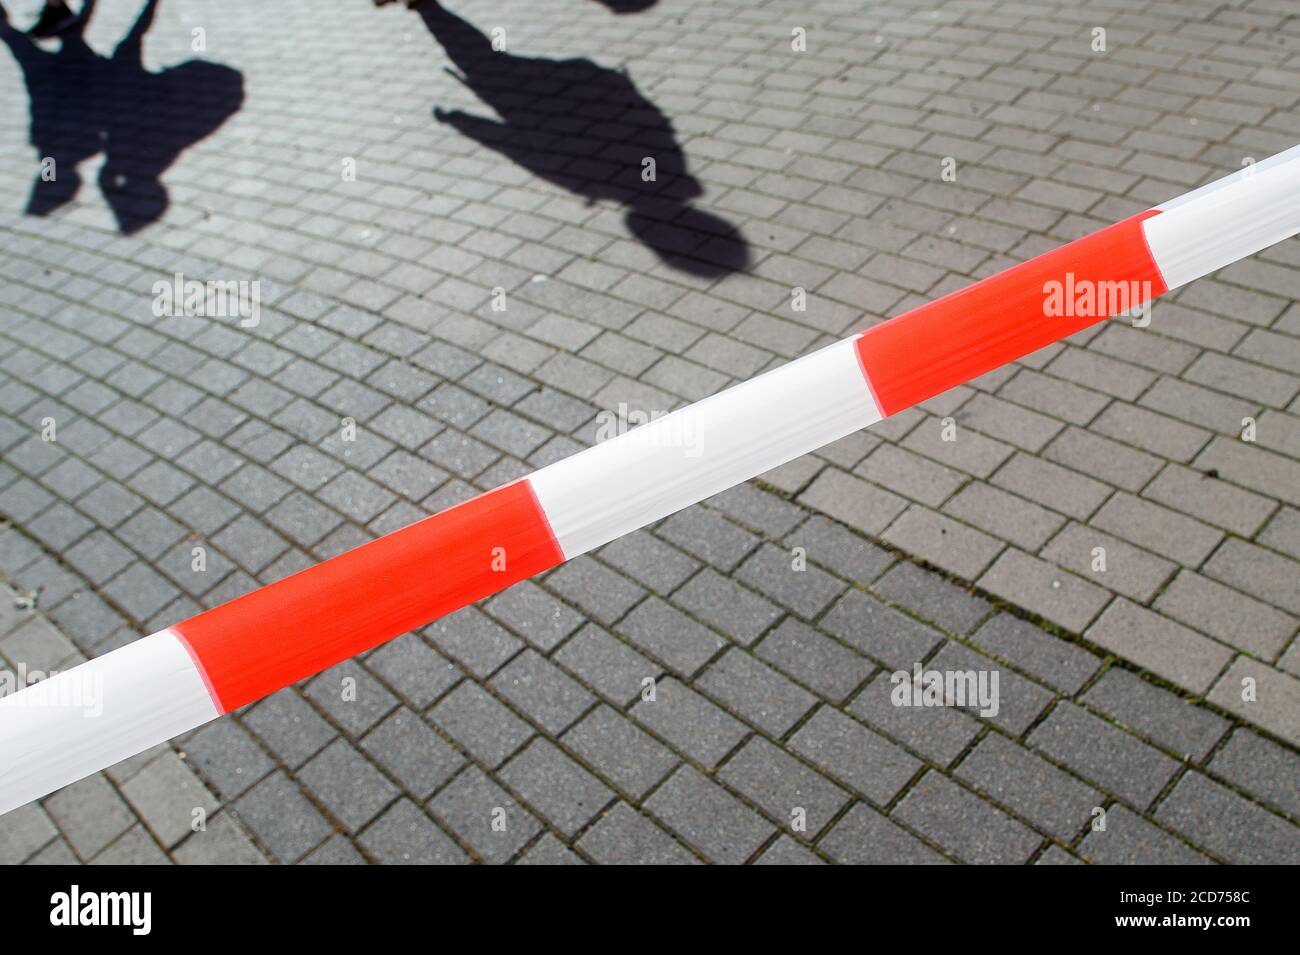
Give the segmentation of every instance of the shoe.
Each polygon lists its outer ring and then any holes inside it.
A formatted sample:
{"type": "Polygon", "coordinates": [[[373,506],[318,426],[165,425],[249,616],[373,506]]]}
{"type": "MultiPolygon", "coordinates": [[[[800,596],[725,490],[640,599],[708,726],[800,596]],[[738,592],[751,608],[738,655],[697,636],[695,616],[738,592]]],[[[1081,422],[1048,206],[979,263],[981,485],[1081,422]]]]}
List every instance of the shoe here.
{"type": "Polygon", "coordinates": [[[47,5],[43,10],[36,24],[28,31],[28,35],[34,38],[49,38],[54,37],[72,27],[79,21],[80,17],[67,8],[47,5]]]}

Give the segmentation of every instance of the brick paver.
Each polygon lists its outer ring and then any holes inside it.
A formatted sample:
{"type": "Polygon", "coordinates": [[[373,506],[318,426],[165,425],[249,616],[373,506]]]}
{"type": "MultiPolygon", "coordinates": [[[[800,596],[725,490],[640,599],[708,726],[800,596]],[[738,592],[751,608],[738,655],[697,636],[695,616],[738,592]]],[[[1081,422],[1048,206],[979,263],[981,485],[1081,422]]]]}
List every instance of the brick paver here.
{"type": "MultiPolygon", "coordinates": [[[[65,668],[592,444],[604,410],[666,411],[1296,143],[1300,16],[1278,0],[1166,5],[1157,13],[1109,3],[824,3],[785,12],[732,0],[661,3],[629,16],[570,0],[464,0],[451,6],[483,35],[439,15],[356,3],[188,4],[184,15],[162,0],[142,52],[149,72],[201,60],[148,83],[122,59],[99,82],[122,101],[108,161],[93,157],[105,118],[43,119],[38,145],[64,157],[24,214],[42,156],[30,142],[23,71],[80,69],[5,33],[19,59],[0,51],[0,517],[0,667],[65,668]],[[260,281],[260,320],[154,314],[155,281],[260,281]],[[643,157],[657,158],[657,189],[640,180],[643,157]],[[482,51],[496,27],[507,50],[482,51]]],[[[1097,326],[187,735],[0,818],[0,862],[1300,862],[1300,683],[1300,258],[1292,240],[1157,301],[1150,327],[1097,326]],[[999,673],[1000,710],[894,707],[890,674],[914,666],[999,673]]],[[[142,5],[126,1],[98,8],[86,41],[109,54],[142,5]]],[[[20,27],[37,4],[6,3],[20,27]]]]}

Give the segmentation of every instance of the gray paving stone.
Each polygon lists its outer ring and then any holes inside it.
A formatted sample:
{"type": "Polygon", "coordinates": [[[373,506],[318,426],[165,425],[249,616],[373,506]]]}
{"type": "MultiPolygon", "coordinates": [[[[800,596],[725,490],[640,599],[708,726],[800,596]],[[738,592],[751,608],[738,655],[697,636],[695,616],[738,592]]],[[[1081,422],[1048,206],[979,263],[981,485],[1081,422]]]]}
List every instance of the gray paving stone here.
{"type": "Polygon", "coordinates": [[[1166,506],[1186,513],[1214,526],[1249,537],[1254,535],[1276,508],[1276,503],[1262,496],[1209,477],[1203,472],[1171,464],[1143,491],[1144,495],[1166,506]]]}
{"type": "MultiPolygon", "coordinates": [[[[223,865],[267,865],[267,860],[235,821],[230,813],[222,811],[208,819],[205,830],[193,833],[172,852],[175,860],[182,864],[223,865]]],[[[104,853],[95,861],[104,862],[104,853]]],[[[149,855],[148,846],[142,850],[149,855]]],[[[153,850],[161,854],[154,845],[153,850]]],[[[167,861],[164,856],[160,861],[167,861]]]]}
{"type": "Polygon", "coordinates": [[[798,497],[799,503],[843,522],[853,528],[869,535],[880,535],[907,506],[906,500],[860,479],[833,468],[828,468],[798,497]]]}
{"type": "Polygon", "coordinates": [[[430,640],[444,653],[461,663],[475,676],[485,677],[517,653],[524,646],[521,641],[489,618],[473,605],[433,622],[425,631],[430,640]]]}
{"type": "Polygon", "coordinates": [[[1168,691],[1147,683],[1128,671],[1111,668],[1081,697],[1082,701],[1176,753],[1200,762],[1230,727],[1227,721],[1204,709],[1194,706],[1168,691]]]}
{"type": "Polygon", "coordinates": [[[820,768],[831,777],[845,784],[877,804],[886,804],[903,789],[922,764],[893,743],[842,713],[823,706],[790,738],[789,747],[820,768]]]}
{"type": "Polygon", "coordinates": [[[429,715],[432,721],[475,756],[491,767],[499,765],[534,733],[531,727],[480,686],[467,682],[461,684],[433,708],[429,715]]]}
{"type": "Polygon", "coordinates": [[[1084,430],[1072,426],[1056,437],[1043,453],[1048,460],[1080,472],[1090,478],[1135,492],[1141,489],[1160,469],[1160,460],[1154,456],[1084,430]]]}
{"type": "Polygon", "coordinates": [[[956,775],[980,792],[1009,808],[1043,830],[1069,843],[1092,816],[1093,808],[1104,806],[1105,798],[1100,793],[998,734],[990,733],[981,740],[959,765],[956,775]]]}
{"type": "Polygon", "coordinates": [[[69,565],[82,574],[93,584],[102,585],[112,578],[132,561],[132,556],[128,550],[105,533],[97,531],[92,533],[69,549],[63,556],[69,565]]]}
{"type": "Polygon", "coordinates": [[[820,842],[819,847],[834,859],[842,863],[860,865],[885,864],[945,864],[949,860],[890,819],[864,803],[857,803],[843,816],[820,842]]]}
{"type": "Polygon", "coordinates": [[[976,643],[994,655],[1010,661],[1038,678],[1071,694],[1077,692],[1099,668],[1102,661],[1085,650],[1058,638],[1028,622],[1004,613],[995,616],[982,626],[973,638],[976,643]]]}
{"type": "Polygon", "coordinates": [[[358,842],[380,863],[404,865],[415,864],[453,865],[470,863],[469,856],[408,799],[402,797],[360,835],[358,842]]]}
{"type": "Polygon", "coordinates": [[[752,801],[789,830],[801,833],[801,838],[812,840],[849,800],[849,794],[765,739],[753,736],[718,772],[717,778],[752,801]]]}
{"type": "Polygon", "coordinates": [[[415,633],[408,633],[384,644],[366,658],[365,666],[380,677],[406,701],[417,709],[424,709],[461,679],[462,675],[455,666],[429,647],[415,633]]]}
{"type": "Polygon", "coordinates": [[[1079,851],[1086,859],[1099,864],[1140,865],[1164,864],[1169,865],[1210,864],[1210,859],[1190,847],[1168,832],[1160,828],[1118,803],[1106,810],[1106,828],[1103,832],[1091,827],[1079,847],[1079,851]]]}
{"type": "MultiPolygon", "coordinates": [[[[882,671],[855,697],[848,708],[850,712],[871,726],[900,742],[941,766],[949,765],[981,731],[981,723],[954,705],[933,706],[900,706],[895,704],[893,694],[897,687],[890,673],[882,671]]],[[[910,686],[913,681],[913,670],[907,670],[905,683],[910,686]]]]}
{"type": "Polygon", "coordinates": [[[552,735],[559,735],[595,702],[595,697],[551,662],[532,650],[526,650],[494,675],[488,684],[552,735]]]}
{"type": "Polygon", "coordinates": [[[585,861],[550,833],[545,833],[539,841],[526,851],[519,861],[519,865],[586,865],[585,861]]]}
{"type": "Polygon", "coordinates": [[[696,505],[672,515],[661,524],[656,533],[725,573],[733,569],[758,542],[758,538],[708,508],[696,505]]]}
{"type": "Polygon", "coordinates": [[[580,606],[599,622],[609,624],[619,619],[643,597],[645,591],[634,583],[599,564],[589,557],[584,556],[568,562],[546,578],[547,586],[580,606]]]}
{"type": "Polygon", "coordinates": [[[308,696],[351,734],[360,735],[373,726],[398,705],[397,699],[354,660],[349,660],[323,671],[309,682],[305,691],[308,696]]]}
{"type": "MultiPolygon", "coordinates": [[[[1092,515],[1111,492],[1111,488],[1101,482],[1041,458],[1020,452],[1010,459],[994,474],[992,481],[999,486],[1078,520],[1083,520],[1092,515]]],[[[1050,379],[1044,390],[1057,397],[1070,393],[1070,386],[1062,381],[1050,379]]]]}
{"type": "Polygon", "coordinates": [[[551,743],[540,739],[534,739],[525,750],[514,757],[499,770],[499,778],[519,794],[538,812],[567,837],[572,837],[615,798],[615,793],[551,743]]]}
{"type": "Polygon", "coordinates": [[[290,768],[298,768],[337,735],[336,731],[291,688],[285,688],[257,703],[244,717],[245,724],[290,768]]]}
{"type": "Polygon", "coordinates": [[[1168,557],[1194,569],[1211,553],[1222,538],[1223,534],[1195,520],[1130,495],[1118,494],[1110,498],[1093,519],[1093,523],[1099,528],[1130,540],[1146,549],[1168,557]]]}
{"type": "Polygon", "coordinates": [[[516,803],[509,795],[475,767],[470,767],[427,804],[429,808],[485,862],[499,864],[506,862],[534,837],[541,827],[537,820],[516,803]]]}
{"type": "Polygon", "coordinates": [[[639,800],[679,762],[678,757],[631,721],[611,708],[603,705],[595,709],[561,737],[561,742],[570,750],[632,797],[639,800]]]}
{"type": "Polygon", "coordinates": [[[366,865],[367,860],[342,833],[336,833],[309,854],[302,860],[302,864],[311,865],[366,865]]]}
{"type": "Polygon", "coordinates": [[[683,766],[646,800],[645,808],[711,860],[727,864],[737,864],[748,860],[775,831],[763,818],[692,767],[683,766]]]}
{"type": "Polygon", "coordinates": [[[598,862],[605,864],[668,865],[699,864],[699,860],[652,821],[623,802],[619,802],[589,829],[577,842],[577,846],[598,862]]]}
{"type": "Polygon", "coordinates": [[[901,495],[935,507],[942,505],[966,480],[965,476],[912,452],[890,444],[882,444],[854,469],[854,473],[901,495]]]}
{"type": "Polygon", "coordinates": [[[816,702],[816,697],[777,671],[739,649],[731,649],[713,664],[696,682],[696,686],[772,736],[781,738],[816,702]]]}
{"type": "Polygon", "coordinates": [[[965,860],[978,863],[1022,863],[1028,860],[1043,840],[1036,833],[939,774],[930,771],[907,793],[894,812],[896,818],[951,850],[965,860]]]}
{"type": "Polygon", "coordinates": [[[48,844],[39,852],[28,860],[28,865],[48,865],[67,866],[76,865],[78,861],[68,844],[61,839],[57,839],[48,844]]]}
{"type": "Polygon", "coordinates": [[[149,834],[143,825],[136,825],[121,836],[111,845],[92,860],[92,865],[170,865],[172,862],[149,834]]]}
{"type": "Polygon", "coordinates": [[[1295,585],[1295,566],[1293,562],[1273,552],[1234,538],[1228,538],[1205,565],[1203,569],[1207,575],[1246,592],[1272,605],[1300,615],[1300,590],[1295,585]]]}
{"type": "Polygon", "coordinates": [[[819,865],[826,864],[823,860],[797,843],[789,836],[782,836],[766,850],[762,854],[755,862],[756,865],[819,865]]]}
{"type": "Polygon", "coordinates": [[[1296,817],[1300,817],[1300,793],[1292,783],[1300,760],[1294,753],[1247,729],[1239,728],[1233,732],[1228,741],[1214,756],[1208,767],[1212,772],[1296,817]]]}
{"type": "Polygon", "coordinates": [[[748,733],[744,725],[698,693],[672,678],[666,678],[657,684],[654,701],[642,698],[631,711],[636,719],[676,748],[708,767],[715,767],[748,733]]]}
{"type": "Polygon", "coordinates": [[[865,585],[879,577],[880,573],[894,561],[893,555],[877,545],[858,536],[820,515],[813,515],[786,537],[785,543],[790,547],[803,546],[810,560],[849,580],[865,585]]]}
{"type": "Polygon", "coordinates": [[[361,743],[363,749],[417,798],[425,799],[456,773],[465,762],[464,757],[438,735],[417,715],[403,708],[397,710],[367,734],[361,743]]]}
{"type": "Polygon", "coordinates": [[[1215,685],[1207,697],[1210,701],[1248,720],[1294,745],[1300,745],[1300,680],[1244,656],[1239,656],[1215,685]]]}
{"type": "Polygon", "coordinates": [[[643,600],[616,628],[647,654],[664,662],[674,672],[684,677],[691,676],[713,657],[727,642],[715,632],[691,619],[668,603],[652,595],[643,600]]]}
{"type": "Polygon", "coordinates": [[[1064,528],[1040,552],[1040,556],[1098,585],[1130,597],[1139,602],[1149,601],[1174,572],[1176,565],[1117,538],[1081,524],[1071,523],[1064,528]],[[1103,548],[1105,562],[1104,570],[1096,569],[1097,548],[1103,548]]]}
{"type": "Polygon", "coordinates": [[[873,586],[873,590],[893,603],[906,608],[948,630],[959,633],[967,633],[991,612],[992,608],[988,602],[968,593],[936,574],[927,571],[909,562],[900,562],[873,586]]]}
{"type": "Polygon", "coordinates": [[[793,618],[788,618],[757,645],[756,653],[770,664],[796,679],[833,702],[841,701],[864,681],[875,668],[875,664],[793,618]]]}
{"type": "Polygon", "coordinates": [[[329,835],[333,827],[282,772],[276,771],[235,802],[235,809],[240,819],[281,862],[292,862],[301,859],[305,854],[329,835]]]}
{"type": "Polygon", "coordinates": [[[1057,845],[1053,844],[1048,846],[1047,850],[1036,860],[1035,865],[1080,865],[1084,864],[1081,860],[1067,852],[1057,845]]]}
{"type": "Polygon", "coordinates": [[[344,740],[340,739],[330,744],[298,771],[298,779],[316,795],[324,806],[350,830],[355,831],[371,819],[397,794],[396,788],[355,749],[344,740]]]}
{"type": "Polygon", "coordinates": [[[976,580],[1002,550],[1005,545],[996,538],[919,505],[912,505],[895,520],[881,536],[886,542],[931,564],[967,580],[976,580]]]}
{"type": "Polygon", "coordinates": [[[1222,641],[1257,655],[1272,658],[1294,634],[1295,624],[1293,617],[1199,574],[1183,569],[1162,592],[1153,605],[1160,612],[1222,641]]]}
{"type": "Polygon", "coordinates": [[[0,817],[0,864],[15,865],[23,862],[57,836],[58,830],[39,803],[32,802],[13,810],[0,817]]]}
{"type": "Polygon", "coordinates": [[[231,800],[239,796],[274,768],[274,763],[242,727],[232,719],[222,719],[208,725],[185,741],[186,760],[203,775],[223,799],[231,800]]]}
{"type": "Polygon", "coordinates": [[[583,624],[585,618],[564,603],[531,582],[523,581],[511,587],[490,601],[486,606],[489,613],[521,635],[534,646],[547,653],[583,624]]]}
{"type": "Polygon", "coordinates": [[[62,835],[84,861],[95,856],[135,823],[136,817],[103,776],[96,773],[60,790],[46,800],[44,807],[62,835]]]}
{"type": "Polygon", "coordinates": [[[646,584],[654,593],[667,594],[689,578],[699,565],[697,561],[659,540],[647,531],[641,529],[605,545],[599,551],[599,556],[633,578],[646,584]]]}
{"type": "Polygon", "coordinates": [[[76,646],[58,629],[42,616],[37,615],[28,617],[0,640],[0,652],[16,666],[25,666],[28,672],[37,671],[48,673],[67,669],[82,661],[81,655],[76,646]]]}
{"type": "Polygon", "coordinates": [[[771,545],[764,545],[752,554],[736,571],[736,577],[760,593],[768,596],[808,620],[813,619],[833,601],[846,588],[843,583],[803,560],[797,564],[794,555],[771,545]]]}
{"type": "Polygon", "coordinates": [[[734,583],[706,567],[673,595],[674,602],[709,625],[724,631],[734,640],[748,646],[781,617],[782,611],[763,597],[734,583]]]}
{"type": "Polygon", "coordinates": [[[1085,633],[1088,639],[1181,686],[1197,692],[1204,692],[1221,672],[1233,655],[1229,649],[1182,626],[1120,598],[1085,633]]]}
{"type": "Polygon", "coordinates": [[[594,624],[589,623],[554,654],[553,659],[611,701],[623,707],[640,693],[643,679],[656,679],[663,669],[594,624]]]}
{"type": "Polygon", "coordinates": [[[772,537],[782,537],[802,520],[803,515],[800,509],[771,493],[764,491],[749,483],[743,483],[735,486],[708,499],[708,505],[716,508],[754,530],[772,537]]]}
{"type": "Polygon", "coordinates": [[[1102,788],[1141,808],[1146,808],[1178,771],[1178,763],[1072,703],[1063,700],[1030,735],[1027,741],[1051,757],[1100,784],[1102,788]]]}
{"type": "Polygon", "coordinates": [[[1000,597],[1075,632],[1082,631],[1107,603],[1110,595],[1093,584],[1017,550],[1007,549],[978,581],[980,586],[1000,597]]]}
{"type": "Polygon", "coordinates": [[[824,629],[870,657],[894,669],[908,668],[928,655],[941,642],[942,637],[937,631],[902,614],[874,598],[857,590],[849,590],[819,622],[824,629]]]}
{"type": "Polygon", "coordinates": [[[1156,811],[1156,818],[1233,863],[1272,864],[1294,864],[1300,857],[1300,837],[1294,827],[1197,772],[1187,772],[1156,811]]]}
{"type": "Polygon", "coordinates": [[[1044,508],[997,488],[973,481],[943,506],[944,513],[1032,552],[1038,551],[1063,525],[1063,518],[1044,508]]]}
{"type": "MultiPolygon", "coordinates": [[[[1056,697],[1052,692],[991,659],[963,645],[951,641],[945,643],[940,651],[928,661],[927,668],[943,671],[974,671],[977,675],[982,671],[996,671],[998,675],[998,705],[996,714],[982,717],[1017,737],[1032,725],[1046,708],[1056,697]]],[[[979,715],[983,709],[978,700],[968,699],[964,710],[972,715],[979,715]]]]}

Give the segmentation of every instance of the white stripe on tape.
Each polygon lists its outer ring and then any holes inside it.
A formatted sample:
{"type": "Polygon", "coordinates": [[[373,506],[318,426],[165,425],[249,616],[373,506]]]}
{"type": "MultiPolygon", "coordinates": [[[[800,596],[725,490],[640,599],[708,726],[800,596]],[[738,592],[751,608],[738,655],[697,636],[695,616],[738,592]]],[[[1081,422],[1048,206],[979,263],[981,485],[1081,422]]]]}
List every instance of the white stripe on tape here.
{"type": "Polygon", "coordinates": [[[1149,246],[1166,284],[1171,290],[1300,233],[1300,160],[1300,148],[1296,147],[1217,181],[1159,207],[1161,213],[1142,222],[1149,246]]]}
{"type": "Polygon", "coordinates": [[[566,560],[574,557],[882,419],[858,360],[854,339],[847,339],[620,435],[533,473],[530,480],[566,560]]]}
{"type": "Polygon", "coordinates": [[[189,652],[170,629],[153,634],[0,699],[0,811],[1,814],[211,720],[220,715],[189,652]]]}

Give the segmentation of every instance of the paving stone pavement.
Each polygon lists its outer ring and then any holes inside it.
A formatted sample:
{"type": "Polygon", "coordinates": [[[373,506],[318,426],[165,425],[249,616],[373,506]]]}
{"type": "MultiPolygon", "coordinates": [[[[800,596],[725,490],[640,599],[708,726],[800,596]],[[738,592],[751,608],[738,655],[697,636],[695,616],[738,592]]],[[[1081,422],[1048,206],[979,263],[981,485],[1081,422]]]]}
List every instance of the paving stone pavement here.
{"type": "MultiPolygon", "coordinates": [[[[509,54],[481,54],[486,38],[445,19],[362,2],[160,2],[140,62],[128,44],[106,67],[26,47],[11,31],[0,54],[0,664],[25,670],[68,667],[592,444],[604,409],[670,410],[1300,141],[1300,12],[1288,1],[1034,4],[666,1],[629,15],[586,0],[462,0],[453,8],[509,54]],[[154,313],[156,281],[259,281],[260,321],[154,313]],[[24,68],[41,109],[39,141],[62,164],[52,193],[30,141],[24,68]],[[664,171],[663,193],[638,192],[643,157],[664,171]],[[513,55],[503,75],[482,75],[491,56],[513,55]]],[[[0,862],[1300,862],[1300,244],[1291,240],[1157,301],[1149,328],[1099,325],[1,818],[0,862]],[[997,672],[998,712],[890,705],[890,673],[926,669],[997,672]]],[[[85,39],[106,58],[142,5],[103,0],[85,39]]],[[[14,24],[29,23],[34,2],[6,2],[14,24]]]]}

